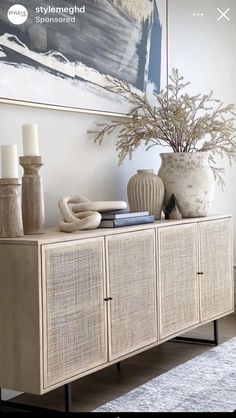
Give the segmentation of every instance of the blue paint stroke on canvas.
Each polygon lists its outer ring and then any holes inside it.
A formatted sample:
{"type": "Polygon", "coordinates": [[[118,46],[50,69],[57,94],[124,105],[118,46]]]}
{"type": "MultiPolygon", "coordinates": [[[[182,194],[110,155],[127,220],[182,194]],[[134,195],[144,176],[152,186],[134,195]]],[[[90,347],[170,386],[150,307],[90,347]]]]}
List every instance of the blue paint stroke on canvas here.
{"type": "MultiPolygon", "coordinates": [[[[0,61],[20,69],[30,67],[38,71],[43,70],[57,77],[64,78],[73,83],[73,80],[79,80],[102,88],[107,87],[107,78],[116,78],[124,81],[144,92],[148,83],[152,83],[156,91],[160,91],[162,28],[155,0],[84,0],[86,10],[85,14],[77,14],[75,23],[56,23],[48,21],[42,24],[35,23],[35,10],[39,4],[38,0],[31,0],[27,5],[29,16],[27,22],[19,27],[10,24],[6,17],[9,6],[15,3],[15,0],[1,0],[0,9],[0,61]]],[[[74,0],[50,0],[51,7],[67,7],[74,6],[74,0]]],[[[39,6],[48,7],[48,1],[41,0],[39,6]]]]}
{"type": "Polygon", "coordinates": [[[151,29],[150,52],[149,66],[148,73],[148,80],[153,83],[155,87],[155,91],[160,92],[161,72],[161,57],[162,35],[162,28],[160,22],[159,15],[157,7],[156,2],[154,2],[153,11],[153,19],[151,29]]]}

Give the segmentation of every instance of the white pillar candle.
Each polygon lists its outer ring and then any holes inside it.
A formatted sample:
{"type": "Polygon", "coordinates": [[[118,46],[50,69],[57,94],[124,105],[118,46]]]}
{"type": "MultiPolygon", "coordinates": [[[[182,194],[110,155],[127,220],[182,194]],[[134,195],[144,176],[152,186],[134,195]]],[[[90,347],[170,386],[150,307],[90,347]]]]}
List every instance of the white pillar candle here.
{"type": "Polygon", "coordinates": [[[1,148],[1,162],[2,178],[18,178],[18,165],[17,150],[17,146],[15,145],[2,145],[1,148]]]}
{"type": "Polygon", "coordinates": [[[26,156],[34,156],[39,155],[38,133],[38,129],[36,124],[29,124],[27,125],[23,125],[22,127],[23,147],[23,155],[26,156]]]}

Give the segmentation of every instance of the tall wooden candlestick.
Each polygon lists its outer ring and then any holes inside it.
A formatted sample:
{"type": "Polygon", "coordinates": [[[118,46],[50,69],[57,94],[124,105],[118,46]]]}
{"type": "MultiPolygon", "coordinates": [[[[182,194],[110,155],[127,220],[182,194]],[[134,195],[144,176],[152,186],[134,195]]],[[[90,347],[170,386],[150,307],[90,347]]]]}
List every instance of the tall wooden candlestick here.
{"type": "Polygon", "coordinates": [[[43,164],[43,156],[22,156],[19,160],[21,165],[24,169],[24,174],[22,178],[22,210],[24,231],[25,235],[40,234],[45,233],[45,214],[44,203],[43,190],[42,179],[39,173],[40,168],[43,164]]]}
{"type": "Polygon", "coordinates": [[[20,192],[21,180],[17,178],[11,178],[7,179],[0,179],[0,237],[9,238],[20,237],[24,236],[22,217],[21,202],[20,192]]]}

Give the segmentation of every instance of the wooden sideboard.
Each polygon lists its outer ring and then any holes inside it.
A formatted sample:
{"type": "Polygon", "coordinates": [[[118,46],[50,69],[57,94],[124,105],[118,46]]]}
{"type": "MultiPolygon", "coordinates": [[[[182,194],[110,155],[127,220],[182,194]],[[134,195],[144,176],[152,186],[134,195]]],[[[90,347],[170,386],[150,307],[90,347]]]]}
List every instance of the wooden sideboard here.
{"type": "Polygon", "coordinates": [[[46,234],[13,239],[0,239],[0,336],[0,387],[38,394],[42,394],[159,344],[196,327],[229,314],[234,310],[232,231],[232,216],[215,216],[206,218],[186,219],[179,221],[158,221],[152,224],[113,229],[100,229],[69,234],[60,232],[55,228],[48,229],[46,234]]]}

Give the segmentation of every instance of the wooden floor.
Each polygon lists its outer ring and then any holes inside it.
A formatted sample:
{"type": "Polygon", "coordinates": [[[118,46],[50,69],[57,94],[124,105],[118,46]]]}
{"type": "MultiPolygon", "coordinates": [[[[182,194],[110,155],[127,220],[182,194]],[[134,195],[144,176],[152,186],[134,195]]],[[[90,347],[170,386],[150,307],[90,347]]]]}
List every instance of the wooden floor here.
{"type": "MultiPolygon", "coordinates": [[[[162,344],[156,347],[129,359],[121,363],[121,371],[118,371],[115,365],[81,379],[72,384],[72,389],[73,411],[84,411],[88,412],[114,399],[143,384],[153,378],[197,356],[205,351],[210,349],[211,347],[204,345],[189,344],[171,341],[162,344]]],[[[63,387],[61,388],[42,396],[22,395],[14,399],[15,400],[53,409],[63,409],[64,395],[63,387]]],[[[236,316],[231,315],[218,321],[219,327],[219,339],[221,343],[236,336],[236,316]]],[[[201,338],[208,338],[212,339],[213,324],[211,323],[185,335],[201,338]]]]}

